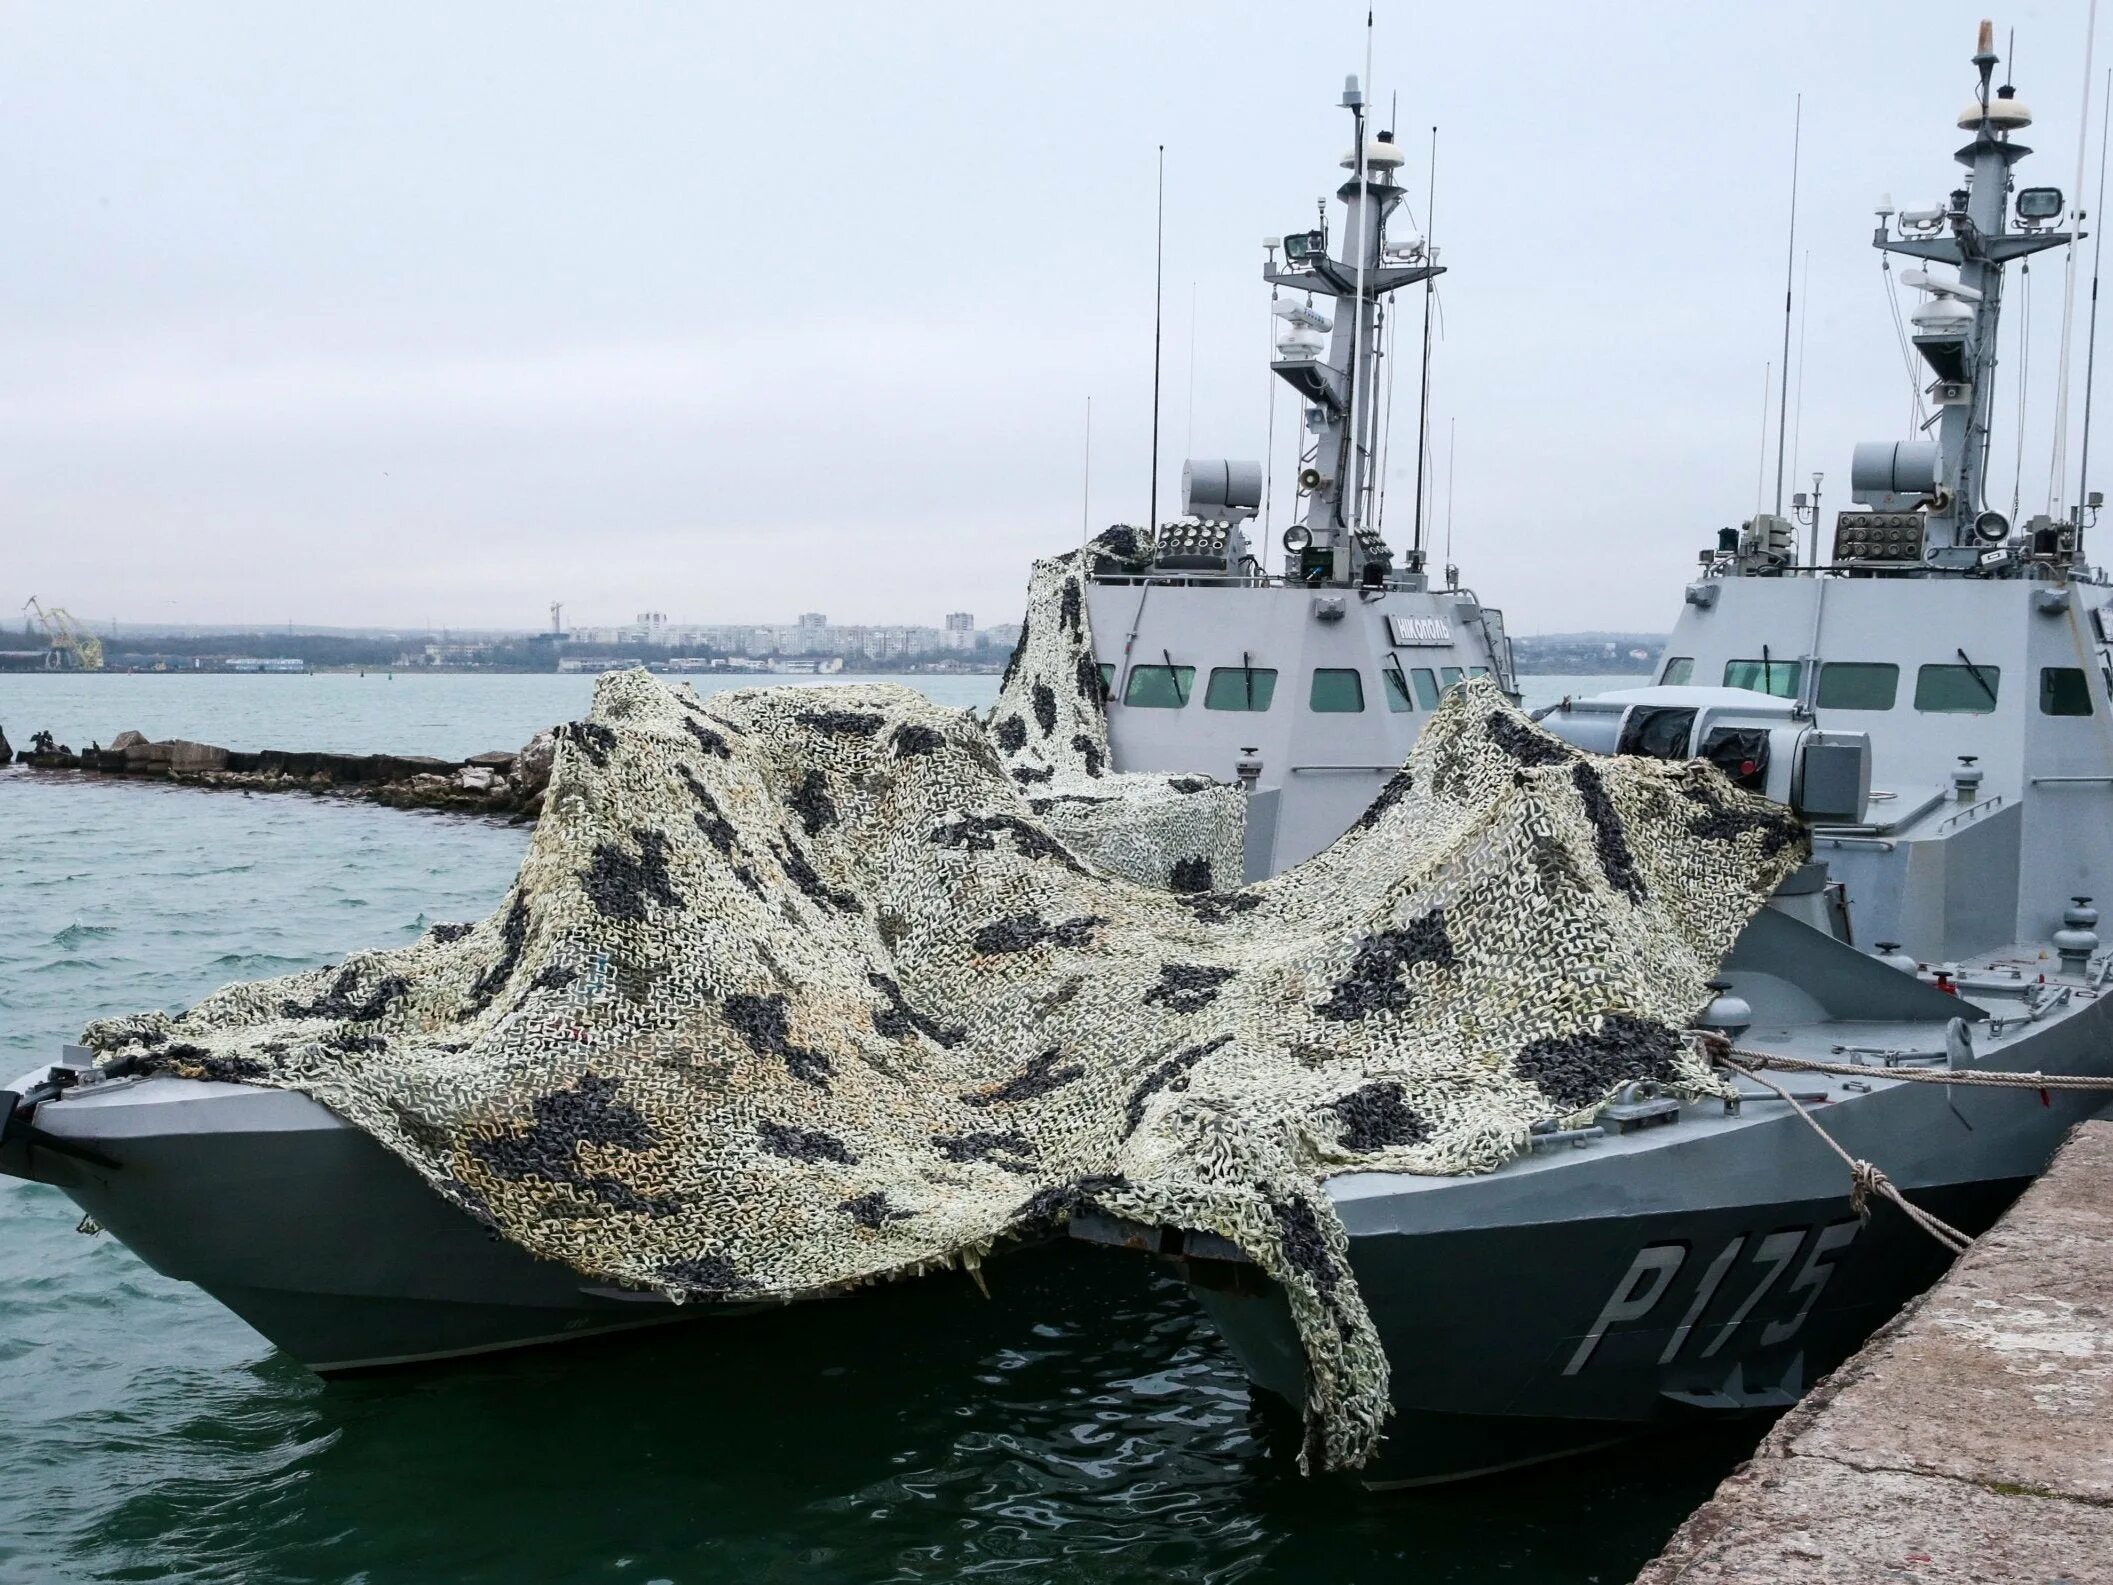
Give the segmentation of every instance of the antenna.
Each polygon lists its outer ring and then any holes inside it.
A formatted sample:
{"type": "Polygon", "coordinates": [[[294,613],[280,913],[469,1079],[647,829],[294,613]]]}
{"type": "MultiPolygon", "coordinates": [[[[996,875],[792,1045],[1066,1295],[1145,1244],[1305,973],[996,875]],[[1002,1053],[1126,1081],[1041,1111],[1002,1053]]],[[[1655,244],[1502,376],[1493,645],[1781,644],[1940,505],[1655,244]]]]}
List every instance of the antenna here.
{"type": "MultiPolygon", "coordinates": [[[[1085,399],[1084,454],[1082,474],[1081,523],[1082,538],[1081,542],[1082,552],[1090,540],[1091,421],[1091,409],[1092,399],[1089,394],[1085,399]]],[[[1081,573],[1089,570],[1081,566],[1081,573]]]]}
{"type": "Polygon", "coordinates": [[[2103,226],[2099,218],[2105,199],[2108,122],[2113,120],[2113,69],[2107,73],[2107,95],[2102,110],[2101,165],[2098,195],[2091,214],[2095,233],[2085,384],[2085,391],[2080,449],[2078,503],[2080,507],[2087,499],[2088,465],[2092,404],[2099,279],[2103,248],[2103,226]]]}
{"type": "MultiPolygon", "coordinates": [[[[1264,487],[1261,518],[1262,541],[1268,543],[1272,521],[1272,499],[1275,458],[1274,445],[1274,425],[1279,381],[1271,368],[1268,379],[1269,401],[1265,444],[1264,487]]],[[[1265,366],[1274,362],[1276,355],[1275,315],[1272,311],[1268,320],[1268,355],[1265,366]]],[[[1264,239],[1268,261],[1268,273],[1274,275],[1277,238],[1264,239]]],[[[1279,299],[1278,286],[1272,281],[1271,290],[1272,305],[1279,299]]]]}
{"type": "Polygon", "coordinates": [[[1158,193],[1155,244],[1155,325],[1154,334],[1150,504],[1147,526],[1147,534],[1156,534],[1158,526],[1157,509],[1161,408],[1161,381],[1163,310],[1164,148],[1162,143],[1158,148],[1158,193]]]}
{"type": "MultiPolygon", "coordinates": [[[[1355,175],[1359,197],[1355,310],[1353,322],[1350,411],[1346,431],[1353,460],[1353,485],[1349,528],[1360,527],[1365,493],[1363,475],[1369,467],[1371,451],[1362,441],[1367,426],[1362,378],[1366,285],[1366,260],[1371,234],[1371,198],[1368,188],[1364,98],[1361,92],[1352,106],[1356,158],[1355,175]],[[1364,457],[1361,467],[1354,462],[1359,453],[1364,457]]],[[[1360,87],[1371,83],[1373,43],[1373,12],[1368,6],[1364,77],[1360,87]]],[[[1340,490],[1338,486],[1338,517],[1340,521],[1340,490]]]]}
{"type": "MultiPolygon", "coordinates": [[[[2049,482],[2049,514],[2058,519],[2065,515],[2065,468],[2070,395],[2070,364],[2076,277],[2077,250],[2073,240],[2065,250],[2064,297],[2056,381],[2057,392],[2052,455],[2049,482]]],[[[2088,10],[2075,182],[2073,192],[2082,193],[2087,172],[2088,121],[2094,72],[2092,66],[2097,0],[2092,0],[2088,10]]]]}
{"type": "Polygon", "coordinates": [[[1453,543],[1452,536],[1456,441],[1457,437],[1457,418],[1452,416],[1449,420],[1447,487],[1445,522],[1445,560],[1448,565],[1452,565],[1453,543]]]}
{"type": "Polygon", "coordinates": [[[1779,400],[1774,510],[1779,517],[1782,513],[1785,458],[1785,440],[1788,416],[1788,377],[1793,311],[1793,275],[1795,264],[1795,242],[1802,108],[1802,93],[1797,96],[1794,117],[1793,154],[1790,190],[1790,202],[1785,274],[1785,298],[1782,353],[1786,374],[1779,400]]]}
{"type": "Polygon", "coordinates": [[[1764,496],[1764,485],[1768,450],[1767,439],[1767,420],[1773,386],[1773,363],[1764,363],[1764,380],[1759,453],[1757,464],[1756,497],[1756,515],[1760,513],[1764,496]]]}
{"type": "MultiPolygon", "coordinates": [[[[1810,253],[1808,248],[1802,261],[1799,298],[1796,393],[1793,409],[1791,455],[1801,457],[1802,399],[1806,352],[1806,331],[1809,318],[1809,275],[1810,253]]],[[[1816,508],[1808,537],[1809,545],[1807,563],[1816,569],[1818,565],[1818,516],[1816,508]]]]}
{"type": "MultiPolygon", "coordinates": [[[[1436,275],[1425,277],[1418,426],[1416,506],[1413,540],[1415,550],[1421,553],[1424,543],[1424,473],[1428,444],[1428,416],[1430,381],[1432,305],[1436,275]]],[[[1425,226],[1426,264],[1431,263],[1435,252],[1435,185],[1438,127],[1431,127],[1431,146],[1425,226]]]]}

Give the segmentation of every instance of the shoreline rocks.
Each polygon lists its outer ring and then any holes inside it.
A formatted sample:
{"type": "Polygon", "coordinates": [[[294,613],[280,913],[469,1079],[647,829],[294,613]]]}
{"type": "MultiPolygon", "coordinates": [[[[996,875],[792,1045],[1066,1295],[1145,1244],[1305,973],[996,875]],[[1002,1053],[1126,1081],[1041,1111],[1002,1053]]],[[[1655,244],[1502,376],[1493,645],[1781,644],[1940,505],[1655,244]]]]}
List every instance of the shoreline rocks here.
{"type": "Polygon", "coordinates": [[[399,808],[504,816],[523,822],[537,816],[554,755],[554,734],[546,729],[517,752],[487,751],[463,760],[396,754],[359,755],[274,749],[246,752],[180,739],[153,741],[136,731],[121,732],[107,747],[93,745],[79,754],[39,733],[18,761],[29,769],[146,778],[221,790],[292,792],[364,799],[399,808]]]}

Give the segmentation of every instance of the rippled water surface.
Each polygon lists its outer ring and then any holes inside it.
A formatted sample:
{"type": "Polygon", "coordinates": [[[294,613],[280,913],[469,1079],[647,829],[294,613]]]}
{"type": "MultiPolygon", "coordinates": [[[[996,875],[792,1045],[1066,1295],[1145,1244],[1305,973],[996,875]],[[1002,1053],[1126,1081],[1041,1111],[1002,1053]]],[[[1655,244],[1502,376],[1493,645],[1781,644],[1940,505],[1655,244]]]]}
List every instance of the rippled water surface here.
{"type": "MultiPolygon", "coordinates": [[[[1752,1434],[1643,1447],[1494,1483],[1385,1496],[1297,1476],[1281,1449],[1282,1431],[1180,1291],[1143,1263],[1084,1248],[1034,1253],[991,1268],[991,1299],[954,1275],[772,1315],[323,1387],[199,1292],[154,1274],[113,1239],[76,1234],[77,1211],[56,1191],[0,1179],[0,1580],[870,1581],[1624,1581],[1750,1444],[1752,1434]]],[[[304,798],[256,797],[0,770],[0,1082],[32,1065],[93,1016],[191,1002],[228,980],[288,972],[491,910],[514,872],[527,834],[502,825],[304,798]]],[[[131,727],[232,745],[453,753],[509,745],[584,707],[591,684],[574,678],[0,678],[0,718],[17,742],[45,723],[78,744],[131,727]]],[[[921,679],[949,704],[988,699],[993,679],[921,679]]]]}

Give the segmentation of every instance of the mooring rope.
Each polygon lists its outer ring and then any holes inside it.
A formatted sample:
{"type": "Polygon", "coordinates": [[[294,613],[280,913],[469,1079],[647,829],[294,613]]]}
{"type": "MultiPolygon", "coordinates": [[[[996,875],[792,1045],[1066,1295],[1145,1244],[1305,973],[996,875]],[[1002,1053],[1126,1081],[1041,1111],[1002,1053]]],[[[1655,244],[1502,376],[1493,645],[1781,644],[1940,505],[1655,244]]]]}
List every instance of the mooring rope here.
{"type": "Polygon", "coordinates": [[[2113,1091],[2113,1076],[2058,1075],[2035,1072],[1907,1068],[1903,1067],[1875,1068],[1869,1065],[1834,1063],[1748,1050],[1727,1045],[1725,1053],[1757,1065],[1786,1071],[1869,1078],[1875,1073],[1888,1079],[1951,1085],[1972,1085],[2040,1090],[2113,1091]]]}
{"type": "Polygon", "coordinates": [[[1860,1219],[1868,1219],[1872,1194],[1885,1198],[1953,1255],[1963,1254],[1972,1245],[1972,1238],[1910,1201],[1873,1162],[1852,1156],[1792,1093],[1732,1058],[1734,1054],[1767,1059],[1767,1055],[1737,1051],[1722,1037],[1699,1031],[1717,1064],[1764,1087],[1784,1101],[1849,1168],[1851,1173],[1851,1208],[1860,1219]]]}

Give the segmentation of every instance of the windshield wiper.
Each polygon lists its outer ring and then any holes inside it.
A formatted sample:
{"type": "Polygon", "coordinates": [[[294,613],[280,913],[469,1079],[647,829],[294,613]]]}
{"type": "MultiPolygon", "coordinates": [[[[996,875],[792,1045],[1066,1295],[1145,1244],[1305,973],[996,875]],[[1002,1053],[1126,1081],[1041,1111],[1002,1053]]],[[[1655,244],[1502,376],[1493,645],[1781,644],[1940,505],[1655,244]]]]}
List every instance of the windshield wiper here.
{"type": "Polygon", "coordinates": [[[1992,705],[1998,703],[1996,689],[1990,683],[1979,667],[1970,659],[1961,648],[1954,651],[1970,674],[1987,695],[1992,705]]]}

